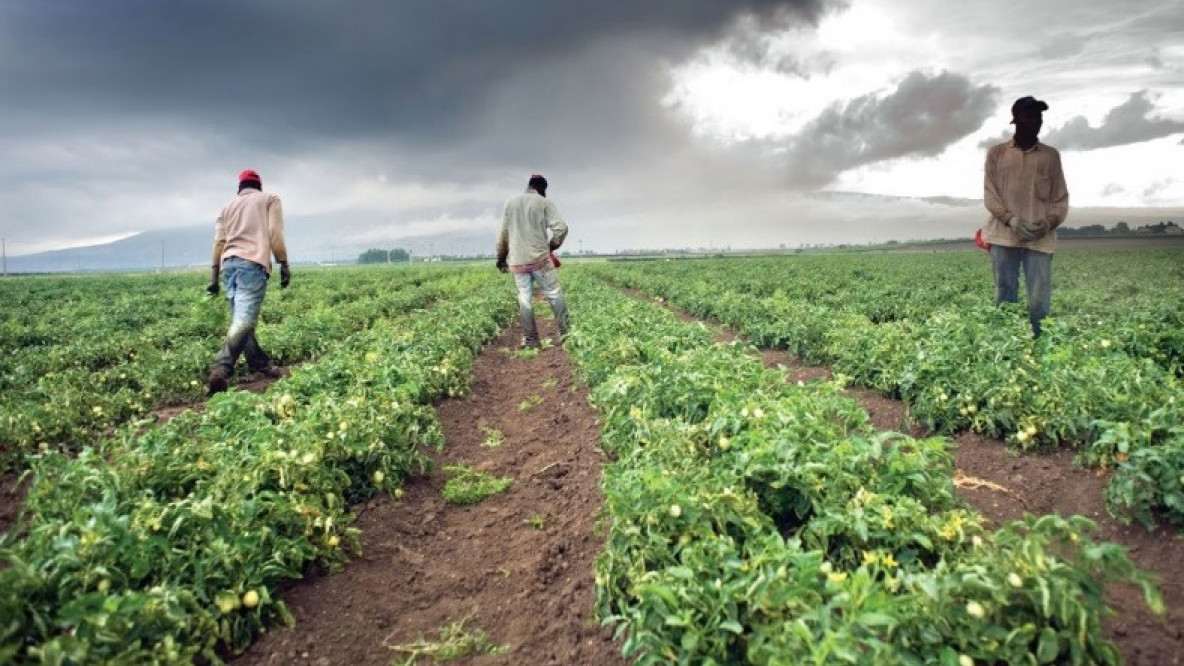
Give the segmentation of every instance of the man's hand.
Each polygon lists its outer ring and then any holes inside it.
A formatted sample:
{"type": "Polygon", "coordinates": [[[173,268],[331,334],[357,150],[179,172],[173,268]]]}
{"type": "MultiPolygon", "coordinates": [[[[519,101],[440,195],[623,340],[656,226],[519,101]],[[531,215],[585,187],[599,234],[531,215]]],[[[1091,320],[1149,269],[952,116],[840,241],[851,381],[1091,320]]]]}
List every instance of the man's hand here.
{"type": "Polygon", "coordinates": [[[280,270],[281,279],[280,284],[281,289],[286,287],[290,284],[291,276],[289,265],[286,263],[281,263],[280,270]]]}
{"type": "Polygon", "coordinates": [[[560,248],[561,243],[557,243],[553,237],[548,241],[549,251],[553,251],[560,248]]]}
{"type": "Polygon", "coordinates": [[[1049,224],[1047,220],[1037,220],[1035,221],[1019,221],[1016,227],[1017,235],[1025,242],[1031,242],[1036,241],[1045,236],[1049,229],[1049,224]]]}
{"type": "Polygon", "coordinates": [[[506,258],[504,257],[498,257],[495,265],[500,272],[505,273],[509,270],[506,258]]]}
{"type": "Polygon", "coordinates": [[[218,266],[213,266],[211,270],[211,280],[206,289],[207,294],[213,297],[217,296],[220,292],[219,277],[220,270],[218,266]]]}

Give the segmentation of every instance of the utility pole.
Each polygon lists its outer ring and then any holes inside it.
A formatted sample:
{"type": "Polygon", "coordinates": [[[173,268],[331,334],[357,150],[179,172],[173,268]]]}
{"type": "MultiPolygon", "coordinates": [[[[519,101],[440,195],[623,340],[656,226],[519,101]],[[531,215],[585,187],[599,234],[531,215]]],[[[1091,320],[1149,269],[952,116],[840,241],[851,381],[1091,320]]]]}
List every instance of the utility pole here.
{"type": "Polygon", "coordinates": [[[7,277],[6,254],[6,239],[0,238],[0,263],[2,263],[2,272],[3,276],[7,277]]]}
{"type": "Polygon", "coordinates": [[[160,272],[164,273],[163,272],[165,268],[165,243],[162,239],[161,244],[161,255],[160,272]]]}

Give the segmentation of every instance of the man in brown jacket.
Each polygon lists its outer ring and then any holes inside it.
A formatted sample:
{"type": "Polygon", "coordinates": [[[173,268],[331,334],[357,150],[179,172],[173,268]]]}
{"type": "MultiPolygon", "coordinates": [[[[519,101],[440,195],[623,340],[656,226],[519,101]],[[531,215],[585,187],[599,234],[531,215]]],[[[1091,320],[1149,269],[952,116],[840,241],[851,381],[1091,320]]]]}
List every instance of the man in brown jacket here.
{"type": "Polygon", "coordinates": [[[983,240],[990,244],[996,291],[996,302],[1018,302],[1018,276],[1022,265],[1025,279],[1030,322],[1035,338],[1041,335],[1041,322],[1051,309],[1051,262],[1057,239],[1056,229],[1067,217],[1069,196],[1058,150],[1036,140],[1042,125],[1042,112],[1049,108],[1045,102],[1027,96],[1016,100],[1012,107],[1013,123],[1016,127],[1013,139],[989,148],[985,168],[984,203],[991,215],[983,229],[983,240]]]}
{"type": "Polygon", "coordinates": [[[224,276],[231,313],[231,322],[224,346],[211,366],[208,381],[208,393],[212,395],[226,390],[238,357],[245,354],[249,370],[275,378],[280,375],[256,340],[255,329],[271,272],[273,255],[280,266],[281,288],[287,287],[290,281],[290,273],[283,233],[282,205],[278,195],[262,193],[261,177],[255,170],[249,169],[239,173],[238,195],[224,207],[216,222],[212,262],[211,282],[206,290],[213,297],[219,293],[219,275],[224,276]]]}

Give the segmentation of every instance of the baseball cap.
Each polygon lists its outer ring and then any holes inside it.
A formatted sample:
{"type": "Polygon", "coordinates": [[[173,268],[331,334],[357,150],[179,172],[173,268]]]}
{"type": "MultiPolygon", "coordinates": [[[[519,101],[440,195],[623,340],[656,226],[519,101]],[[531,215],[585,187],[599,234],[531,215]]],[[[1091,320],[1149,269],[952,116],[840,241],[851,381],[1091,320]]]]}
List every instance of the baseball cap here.
{"type": "Polygon", "coordinates": [[[1011,107],[1011,112],[1014,119],[1015,115],[1037,113],[1048,110],[1048,104],[1031,96],[1025,96],[1016,100],[1011,107]]]}
{"type": "Polygon", "coordinates": [[[246,169],[239,173],[238,179],[240,182],[252,180],[261,182],[261,178],[256,170],[252,169],[246,169]]]}

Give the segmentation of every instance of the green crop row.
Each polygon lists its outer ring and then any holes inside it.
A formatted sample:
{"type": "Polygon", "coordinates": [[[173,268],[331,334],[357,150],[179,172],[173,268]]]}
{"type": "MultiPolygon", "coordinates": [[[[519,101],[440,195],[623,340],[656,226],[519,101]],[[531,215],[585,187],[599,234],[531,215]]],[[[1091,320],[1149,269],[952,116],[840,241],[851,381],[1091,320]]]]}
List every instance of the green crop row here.
{"type": "MultiPolygon", "coordinates": [[[[5,281],[0,288],[21,305],[0,318],[0,470],[20,464],[20,457],[43,446],[75,448],[120,424],[141,417],[159,406],[194,401],[204,394],[206,371],[222,341],[229,318],[225,300],[205,297],[194,275],[130,275],[5,281]]],[[[368,327],[374,320],[425,306],[440,294],[436,283],[446,274],[438,270],[373,270],[311,271],[289,290],[274,288],[263,310],[260,338],[276,363],[284,366],[318,357],[344,337],[368,327]]]]}
{"type": "Polygon", "coordinates": [[[1179,273],[1179,254],[1150,254],[1114,278],[1097,270],[1108,255],[1069,255],[1066,267],[1058,265],[1058,283],[1067,283],[1054,294],[1054,316],[1045,322],[1045,335],[1033,342],[1022,306],[995,307],[991,302],[989,275],[981,275],[984,257],[966,252],[936,257],[829,257],[591,266],[587,268],[624,286],[640,288],[698,316],[715,319],[739,329],[755,344],[785,349],[809,362],[829,364],[837,374],[909,403],[911,416],[935,433],[971,430],[1006,440],[1021,449],[1066,445],[1080,448],[1082,463],[1116,469],[1106,495],[1111,512],[1125,520],[1132,516],[1151,528],[1159,514],[1177,525],[1184,525],[1184,394],[1184,286],[1162,284],[1163,276],[1179,273]],[[1132,274],[1145,279],[1154,271],[1162,277],[1156,289],[1130,282],[1132,274]]]}
{"type": "Polygon", "coordinates": [[[834,381],[795,386],[740,344],[713,344],[709,332],[657,306],[625,297],[618,291],[569,275],[566,285],[580,312],[565,345],[591,389],[591,401],[602,412],[604,446],[616,460],[605,469],[607,544],[595,567],[599,613],[625,637],[624,654],[642,664],[828,664],[1119,663],[1119,653],[1102,635],[1099,624],[1106,612],[1102,587],[1112,580],[1129,580],[1142,586],[1151,607],[1162,613],[1162,600],[1120,546],[1092,541],[1094,526],[1087,518],[1031,517],[992,531],[956,495],[947,441],[875,432],[866,413],[834,381]]]}
{"type": "Polygon", "coordinates": [[[357,546],[348,504],[383,490],[398,495],[403,478],[429,463],[417,447],[443,443],[431,401],[468,390],[472,358],[510,318],[515,304],[491,277],[470,271],[438,282],[439,299],[431,309],[373,321],[366,330],[333,342],[334,350],[271,385],[265,394],[232,391],[209,400],[204,411],[184,413],[162,425],[128,425],[73,457],[52,451],[30,458],[32,482],[20,522],[0,542],[0,664],[118,664],[215,662],[244,648],[263,627],[289,619],[285,606],[271,595],[283,581],[299,578],[310,565],[337,568],[357,546]]]}

